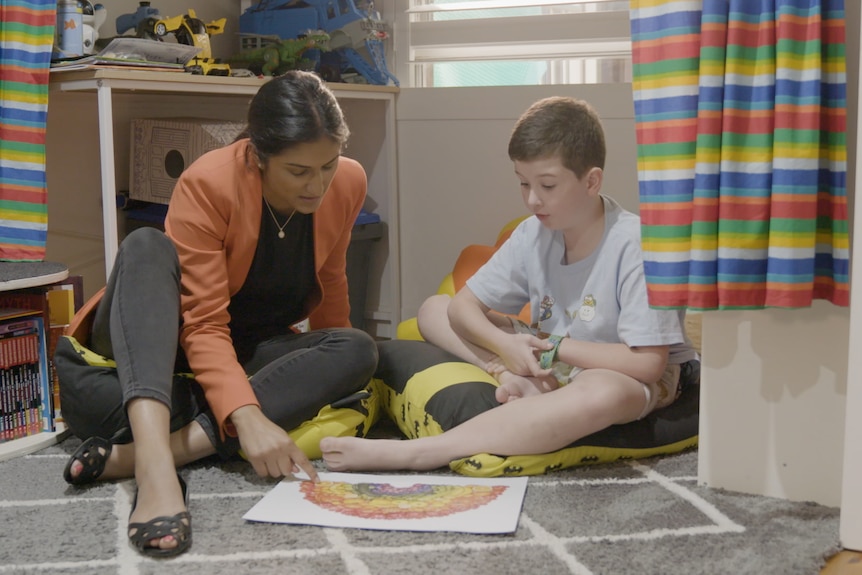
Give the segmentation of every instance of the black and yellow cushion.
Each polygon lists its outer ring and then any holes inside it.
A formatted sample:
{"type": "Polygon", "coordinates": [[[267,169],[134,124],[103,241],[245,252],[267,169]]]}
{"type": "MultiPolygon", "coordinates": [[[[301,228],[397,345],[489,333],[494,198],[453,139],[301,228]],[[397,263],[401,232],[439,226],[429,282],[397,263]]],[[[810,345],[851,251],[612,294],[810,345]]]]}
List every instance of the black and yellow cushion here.
{"type": "Polygon", "coordinates": [[[322,455],[319,445],[321,438],[329,436],[339,437],[346,436],[365,437],[371,428],[378,420],[381,412],[378,398],[376,394],[376,386],[372,380],[367,385],[365,389],[353,396],[353,401],[339,400],[337,407],[332,404],[323,406],[315,417],[302,423],[287,434],[303,451],[309,459],[320,459],[322,455]]]}
{"type": "MultiPolygon", "coordinates": [[[[379,418],[381,412],[376,394],[376,385],[371,380],[365,389],[352,396],[321,408],[316,416],[288,432],[293,441],[300,447],[309,459],[319,459],[321,454],[319,443],[322,438],[328,436],[359,436],[364,437],[379,418]]],[[[82,345],[73,336],[63,336],[58,343],[54,358],[55,366],[61,379],[61,393],[63,378],[75,378],[86,387],[88,378],[95,385],[98,380],[104,382],[105,378],[115,378],[116,363],[82,345]]],[[[193,375],[186,373],[178,373],[174,375],[174,382],[192,379],[193,375]]]]}
{"type": "MultiPolygon", "coordinates": [[[[407,438],[413,438],[437,435],[482,412],[499,405],[493,395],[498,382],[484,371],[427,342],[411,340],[395,340],[379,343],[380,358],[375,376],[382,408],[407,438]]],[[[479,477],[536,475],[573,466],[647,457],[678,452],[697,445],[698,435],[699,384],[691,382],[684,386],[681,397],[669,407],[654,412],[641,420],[622,425],[616,425],[583,438],[556,452],[535,455],[505,456],[478,454],[450,462],[450,469],[462,474],[479,477]]]]}

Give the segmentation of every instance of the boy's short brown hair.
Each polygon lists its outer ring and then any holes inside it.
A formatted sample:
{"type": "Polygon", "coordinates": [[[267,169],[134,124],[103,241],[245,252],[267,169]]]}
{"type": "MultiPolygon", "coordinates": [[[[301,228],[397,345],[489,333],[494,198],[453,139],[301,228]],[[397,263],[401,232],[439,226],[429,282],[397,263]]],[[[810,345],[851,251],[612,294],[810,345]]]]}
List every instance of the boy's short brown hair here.
{"type": "Polygon", "coordinates": [[[555,156],[560,158],[564,166],[580,178],[595,166],[604,169],[606,151],[603,127],[596,111],[585,101],[567,97],[550,97],[535,102],[525,111],[516,123],[510,138],[508,149],[509,158],[513,161],[531,161],[555,156]]]}

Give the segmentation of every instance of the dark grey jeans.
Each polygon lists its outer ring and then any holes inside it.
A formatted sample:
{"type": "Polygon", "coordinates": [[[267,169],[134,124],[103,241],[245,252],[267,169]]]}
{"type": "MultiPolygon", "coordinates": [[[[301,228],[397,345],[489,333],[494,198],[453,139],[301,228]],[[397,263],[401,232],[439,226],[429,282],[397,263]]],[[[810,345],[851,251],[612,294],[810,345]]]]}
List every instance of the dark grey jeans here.
{"type": "MultiPolygon", "coordinates": [[[[55,363],[60,381],[62,415],[71,430],[78,437],[100,436],[111,439],[115,443],[127,443],[133,440],[124,406],[133,398],[152,398],[158,400],[171,408],[171,431],[175,431],[195,420],[202,426],[220,455],[227,458],[239,449],[238,439],[229,437],[222,441],[213,415],[205,400],[203,391],[193,379],[174,375],[189,370],[178,344],[180,324],[180,269],[173,243],[161,232],[152,228],[141,228],[128,235],[121,245],[102,300],[97,308],[88,348],[115,361],[117,369],[93,366],[56,355],[55,363]]],[[[353,328],[336,328],[297,334],[287,330],[284,335],[260,343],[244,368],[265,415],[285,430],[289,430],[314,417],[323,406],[349,396],[365,387],[375,371],[378,355],[376,343],[367,333],[353,328]]]]}

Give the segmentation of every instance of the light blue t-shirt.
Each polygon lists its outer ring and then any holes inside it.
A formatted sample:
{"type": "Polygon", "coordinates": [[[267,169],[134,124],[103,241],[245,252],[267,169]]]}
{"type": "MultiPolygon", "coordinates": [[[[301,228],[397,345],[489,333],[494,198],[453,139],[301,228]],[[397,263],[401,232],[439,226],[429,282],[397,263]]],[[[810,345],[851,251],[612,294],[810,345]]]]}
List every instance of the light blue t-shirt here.
{"type": "Polygon", "coordinates": [[[467,285],[482,303],[500,313],[517,314],[528,301],[531,305],[532,327],[547,333],[567,336],[577,340],[604,343],[623,343],[630,347],[670,345],[669,363],[682,363],[697,358],[697,353],[686,338],[684,328],[685,310],[657,310],[649,307],[643,265],[640,236],[640,218],[625,210],[611,198],[602,195],[605,211],[605,228],[600,244],[588,257],[570,264],[565,263],[565,246],[562,232],[549,230],[535,216],[524,220],[484,266],[467,281],[467,285]]]}

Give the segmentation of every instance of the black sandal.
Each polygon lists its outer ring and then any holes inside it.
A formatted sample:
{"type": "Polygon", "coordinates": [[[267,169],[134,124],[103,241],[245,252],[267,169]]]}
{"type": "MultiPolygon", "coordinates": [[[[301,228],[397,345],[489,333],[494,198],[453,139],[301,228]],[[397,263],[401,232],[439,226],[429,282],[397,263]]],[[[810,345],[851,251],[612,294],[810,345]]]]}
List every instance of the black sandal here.
{"type": "Polygon", "coordinates": [[[112,450],[112,442],[99,437],[91,437],[82,443],[70,458],[65,467],[63,475],[66,482],[73,485],[82,485],[95,481],[103,473],[107,461],[112,450]],[[72,465],[76,460],[81,462],[83,466],[81,473],[73,477],[71,473],[72,465]]]}
{"type": "MultiPolygon", "coordinates": [[[[143,523],[129,523],[128,528],[128,537],[133,546],[141,553],[147,556],[164,558],[178,555],[189,549],[192,543],[191,516],[187,510],[172,516],[160,516],[143,523]],[[167,549],[150,546],[148,542],[172,535],[177,541],[177,547],[167,549]]],[[[178,473],[177,477],[181,487],[185,504],[187,509],[189,499],[187,485],[178,473]]],[[[137,490],[132,505],[132,514],[136,508],[137,498],[137,490]]]]}

